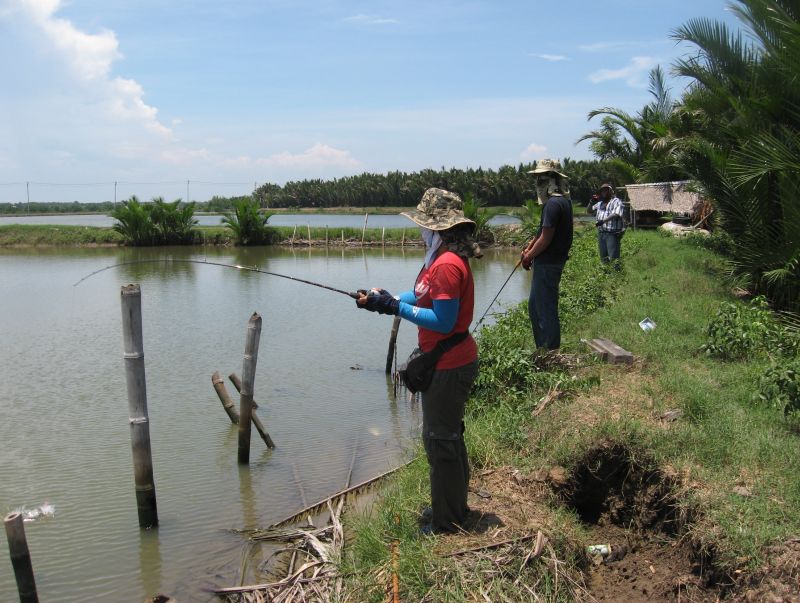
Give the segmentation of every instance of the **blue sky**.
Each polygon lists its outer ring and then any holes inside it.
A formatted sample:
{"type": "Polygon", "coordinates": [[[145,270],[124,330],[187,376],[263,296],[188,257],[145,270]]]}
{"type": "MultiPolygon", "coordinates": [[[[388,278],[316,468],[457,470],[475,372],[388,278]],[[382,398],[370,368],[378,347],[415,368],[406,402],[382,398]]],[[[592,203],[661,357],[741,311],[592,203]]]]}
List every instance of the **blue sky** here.
{"type": "MultiPolygon", "coordinates": [[[[594,125],[585,119],[589,110],[609,105],[635,111],[648,101],[647,74],[656,63],[668,67],[675,57],[693,50],[669,39],[673,30],[691,18],[704,17],[736,23],[724,0],[488,1],[436,1],[174,0],[0,0],[0,201],[25,201],[25,182],[31,182],[31,201],[111,200],[114,181],[118,181],[118,196],[185,198],[188,179],[193,199],[249,193],[256,183],[435,167],[496,167],[547,157],[590,158],[587,147],[574,142],[594,125]]],[[[676,95],[686,83],[673,81],[676,95]]]]}

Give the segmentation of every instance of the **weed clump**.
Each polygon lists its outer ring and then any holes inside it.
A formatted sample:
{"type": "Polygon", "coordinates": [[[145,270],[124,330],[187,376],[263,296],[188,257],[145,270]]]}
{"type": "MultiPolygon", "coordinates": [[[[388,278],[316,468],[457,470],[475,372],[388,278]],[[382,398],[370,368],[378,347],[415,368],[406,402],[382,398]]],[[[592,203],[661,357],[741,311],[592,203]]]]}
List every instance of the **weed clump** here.
{"type": "Polygon", "coordinates": [[[707,327],[706,332],[709,341],[700,348],[706,355],[725,360],[742,360],[770,353],[784,355],[797,354],[800,349],[800,341],[796,332],[779,321],[769,307],[765,298],[760,295],[747,303],[724,302],[719,308],[707,327]]]}
{"type": "Polygon", "coordinates": [[[791,416],[796,419],[800,419],[800,359],[795,359],[787,363],[773,363],[760,378],[758,390],[753,400],[762,402],[781,410],[787,416],[791,416]]]}

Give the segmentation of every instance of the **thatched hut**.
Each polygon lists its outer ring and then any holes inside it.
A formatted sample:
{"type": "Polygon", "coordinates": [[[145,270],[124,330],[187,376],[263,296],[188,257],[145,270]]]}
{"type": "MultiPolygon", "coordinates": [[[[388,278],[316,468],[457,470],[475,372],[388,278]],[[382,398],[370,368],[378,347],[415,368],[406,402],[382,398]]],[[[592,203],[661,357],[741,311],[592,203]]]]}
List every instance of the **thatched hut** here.
{"type": "Polygon", "coordinates": [[[667,212],[675,214],[682,214],[693,219],[699,214],[704,205],[704,198],[698,193],[687,190],[688,181],[639,184],[630,184],[625,187],[629,199],[631,214],[631,220],[636,226],[636,212],[667,212]]]}

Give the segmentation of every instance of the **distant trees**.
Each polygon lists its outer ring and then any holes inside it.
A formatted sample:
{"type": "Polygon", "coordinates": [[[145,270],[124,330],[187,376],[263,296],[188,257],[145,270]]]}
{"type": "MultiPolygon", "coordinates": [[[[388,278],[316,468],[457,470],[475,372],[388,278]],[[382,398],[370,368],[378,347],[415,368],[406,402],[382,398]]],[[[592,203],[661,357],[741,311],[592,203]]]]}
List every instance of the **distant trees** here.
{"type": "MultiPolygon", "coordinates": [[[[456,168],[435,170],[427,169],[416,172],[391,171],[386,174],[365,173],[360,175],[328,180],[317,179],[287,182],[284,186],[268,183],[257,188],[253,195],[261,207],[280,208],[386,207],[408,207],[416,205],[427,188],[434,187],[443,188],[457,193],[462,196],[471,195],[487,207],[506,206],[522,206],[527,199],[537,198],[532,176],[527,172],[535,167],[535,162],[516,166],[503,166],[496,170],[478,168],[460,169],[456,168]]],[[[610,178],[610,167],[601,161],[575,161],[565,158],[562,163],[569,177],[573,199],[583,202],[597,190],[601,180],[610,178]]]]}

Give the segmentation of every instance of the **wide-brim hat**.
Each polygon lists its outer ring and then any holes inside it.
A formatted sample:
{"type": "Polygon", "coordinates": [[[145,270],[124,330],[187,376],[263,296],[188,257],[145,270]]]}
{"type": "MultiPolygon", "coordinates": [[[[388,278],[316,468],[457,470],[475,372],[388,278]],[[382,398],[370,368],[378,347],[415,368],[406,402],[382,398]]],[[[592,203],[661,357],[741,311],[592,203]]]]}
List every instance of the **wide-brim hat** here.
{"type": "Polygon", "coordinates": [[[465,217],[463,210],[463,203],[460,197],[456,194],[446,190],[437,188],[429,188],[424,193],[421,200],[416,209],[400,213],[420,226],[435,231],[443,231],[463,223],[468,223],[475,227],[475,222],[465,217]]]}
{"type": "Polygon", "coordinates": [[[530,174],[537,174],[553,172],[564,178],[569,178],[562,171],[561,163],[557,160],[547,159],[542,159],[537,162],[535,168],[527,172],[530,174]]]}

